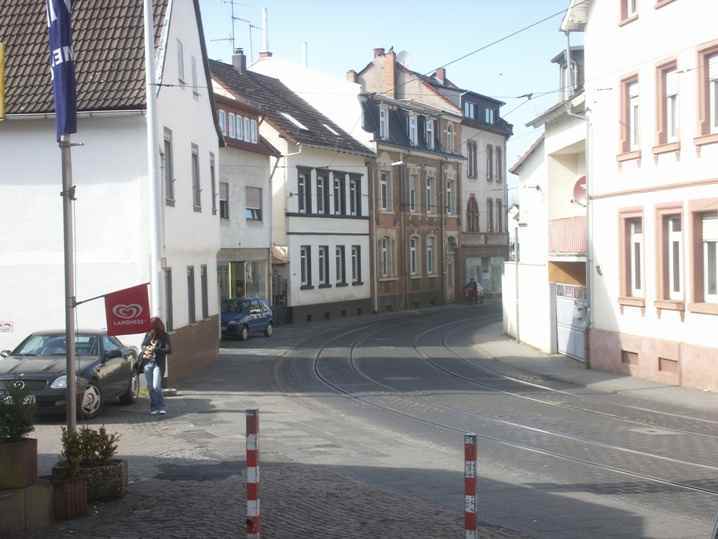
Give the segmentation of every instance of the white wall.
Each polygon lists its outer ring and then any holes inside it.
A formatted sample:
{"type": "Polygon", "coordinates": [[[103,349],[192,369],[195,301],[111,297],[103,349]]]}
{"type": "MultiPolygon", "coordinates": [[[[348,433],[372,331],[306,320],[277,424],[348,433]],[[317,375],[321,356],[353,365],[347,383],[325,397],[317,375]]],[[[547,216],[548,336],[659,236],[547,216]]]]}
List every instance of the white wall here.
{"type": "Polygon", "coordinates": [[[216,258],[220,245],[219,212],[212,214],[210,175],[210,153],[216,157],[217,209],[219,205],[218,199],[220,160],[218,137],[215,129],[202,58],[197,24],[192,2],[173,2],[171,23],[167,46],[163,82],[171,84],[178,84],[178,62],[177,39],[182,40],[184,52],[184,69],[186,86],[161,87],[157,103],[160,144],[165,126],[173,131],[175,185],[175,207],[164,205],[165,246],[164,251],[167,266],[173,270],[173,315],[175,328],[186,325],[189,319],[187,300],[187,266],[195,266],[195,291],[197,320],[201,319],[200,265],[207,265],[208,279],[209,315],[218,314],[216,258]],[[199,151],[201,190],[201,213],[193,210],[191,160],[192,144],[197,144],[199,151]],[[193,96],[191,58],[196,57],[198,80],[198,96],[193,96]]]}
{"type": "MultiPolygon", "coordinates": [[[[520,341],[547,353],[555,352],[553,341],[553,311],[550,286],[548,282],[548,270],[546,265],[536,265],[520,264],[519,269],[519,280],[518,284],[519,298],[519,324],[518,331],[520,341]]],[[[516,263],[507,261],[504,265],[504,272],[502,280],[502,292],[503,326],[505,333],[515,338],[517,337],[516,318],[516,292],[517,288],[516,275],[516,263]]]]}
{"type": "MultiPolygon", "coordinates": [[[[661,190],[655,189],[682,182],[694,182],[714,178],[718,169],[718,145],[705,146],[698,152],[693,138],[698,135],[697,84],[697,50],[700,45],[718,38],[715,21],[718,16],[718,6],[714,0],[694,0],[690,2],[675,2],[656,10],[654,0],[638,0],[639,19],[619,28],[619,2],[594,2],[585,36],[586,56],[587,104],[590,109],[590,147],[589,166],[592,195],[599,196],[634,189],[650,188],[645,193],[610,196],[592,202],[593,226],[591,232],[593,247],[593,323],[596,328],[690,343],[715,346],[715,316],[687,313],[683,323],[678,313],[664,311],[659,320],[653,303],[656,298],[656,206],[662,203],[683,203],[685,211],[687,201],[718,197],[718,185],[661,190]],[[618,264],[618,211],[629,207],[642,207],[644,212],[644,264],[646,309],[626,308],[622,314],[617,301],[620,294],[620,274],[618,264]],[[677,59],[679,74],[680,124],[680,154],[653,155],[652,148],[656,143],[656,66],[671,57],[677,59]],[[620,80],[633,73],[639,73],[641,150],[643,159],[617,164],[616,157],[619,147],[620,80]]],[[[683,265],[684,276],[689,268],[683,265]]],[[[689,295],[691,286],[684,286],[689,295]]]]}
{"type": "MultiPolygon", "coordinates": [[[[0,349],[12,348],[31,331],[64,328],[64,271],[60,155],[55,139],[54,120],[8,120],[0,124],[0,228],[4,231],[0,236],[0,320],[14,322],[14,333],[0,333],[0,349]]],[[[77,186],[76,219],[77,298],[82,299],[149,281],[149,237],[145,226],[147,211],[146,141],[143,116],[135,114],[121,117],[80,119],[74,140],[85,144],[72,149],[73,183],[77,186]]],[[[105,328],[104,304],[100,299],[77,308],[78,327],[96,329],[105,328]]],[[[125,342],[133,343],[138,339],[122,338],[125,342]]]]}

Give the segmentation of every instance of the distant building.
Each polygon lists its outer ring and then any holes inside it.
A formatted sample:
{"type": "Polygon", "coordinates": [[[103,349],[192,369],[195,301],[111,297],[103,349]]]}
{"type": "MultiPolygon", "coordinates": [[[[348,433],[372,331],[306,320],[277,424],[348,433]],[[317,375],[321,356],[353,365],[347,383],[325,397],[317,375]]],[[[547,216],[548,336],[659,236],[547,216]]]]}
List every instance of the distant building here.
{"type": "Polygon", "coordinates": [[[563,31],[584,33],[588,127],[588,177],[591,261],[589,280],[591,294],[590,365],[663,383],[718,390],[715,362],[718,352],[715,330],[718,320],[718,43],[715,0],[676,2],[646,0],[605,2],[572,0],[562,25],[563,31]]]}
{"type": "MultiPolygon", "coordinates": [[[[221,137],[215,118],[198,0],[184,2],[154,1],[157,79],[158,155],[161,166],[162,196],[157,208],[149,206],[151,182],[148,170],[143,21],[140,3],[100,1],[76,3],[73,15],[74,30],[77,65],[78,134],[73,139],[84,144],[72,150],[73,179],[77,188],[76,217],[77,299],[87,298],[152,280],[150,265],[150,220],[159,212],[162,232],[162,276],[159,311],[172,335],[173,351],[167,366],[170,383],[205,367],[217,357],[219,329],[215,258],[219,249],[219,216],[213,212],[221,137]]],[[[0,199],[3,205],[0,214],[0,280],[4,283],[0,311],[5,331],[0,333],[0,348],[12,348],[30,332],[63,327],[65,311],[59,153],[55,139],[53,103],[48,63],[45,11],[35,0],[6,1],[0,13],[0,39],[7,47],[7,119],[0,124],[0,199]]],[[[105,327],[104,303],[96,300],[77,308],[78,328],[101,329],[105,327]]],[[[123,339],[137,345],[141,336],[123,339]]]]}

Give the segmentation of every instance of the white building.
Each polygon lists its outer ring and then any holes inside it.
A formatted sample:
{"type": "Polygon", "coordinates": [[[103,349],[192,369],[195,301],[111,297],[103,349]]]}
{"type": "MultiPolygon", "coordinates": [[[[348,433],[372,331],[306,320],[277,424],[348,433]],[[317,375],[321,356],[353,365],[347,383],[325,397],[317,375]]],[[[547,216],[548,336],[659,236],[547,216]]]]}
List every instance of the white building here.
{"type": "MultiPolygon", "coordinates": [[[[168,367],[170,382],[210,363],[216,356],[219,329],[216,281],[216,258],[219,247],[219,219],[211,211],[221,137],[215,125],[199,3],[155,0],[157,87],[158,160],[161,164],[162,197],[156,207],[150,206],[151,177],[148,166],[142,9],[105,0],[76,5],[73,16],[74,32],[94,37],[76,42],[79,120],[75,141],[84,145],[73,149],[73,176],[76,192],[77,299],[83,299],[152,280],[160,286],[161,305],[152,306],[161,313],[172,333],[174,348],[168,367]],[[160,213],[163,279],[151,278],[150,222],[154,213],[160,213]],[[112,63],[105,61],[107,50],[115,50],[112,63]]],[[[45,13],[33,2],[22,0],[0,13],[0,41],[5,42],[7,54],[7,120],[0,124],[0,224],[4,232],[0,240],[0,282],[4,283],[0,311],[4,332],[0,334],[0,348],[13,348],[31,331],[64,327],[63,253],[59,153],[55,139],[52,97],[45,48],[34,44],[46,43],[45,13]]],[[[80,305],[77,314],[79,328],[105,328],[105,315],[102,300],[80,305]]],[[[124,340],[137,345],[140,336],[124,340]]]]}
{"type": "Polygon", "coordinates": [[[592,326],[590,330],[590,358],[592,366],[668,383],[718,390],[716,323],[718,319],[718,178],[718,27],[718,5],[714,0],[670,1],[647,0],[604,2],[572,1],[562,27],[566,31],[583,31],[586,54],[586,100],[589,120],[588,165],[590,208],[592,326]]]}
{"type": "Polygon", "coordinates": [[[587,242],[585,185],[586,181],[585,149],[586,141],[585,103],[583,89],[583,51],[581,47],[571,47],[572,79],[567,78],[568,53],[564,51],[551,60],[558,65],[563,92],[559,102],[530,122],[529,126],[544,129],[543,133],[510,170],[519,177],[516,198],[519,204],[518,221],[513,222],[514,261],[507,263],[503,279],[503,294],[504,328],[507,333],[547,353],[559,352],[584,361],[586,355],[585,333],[587,316],[586,265],[587,242]]]}
{"type": "Polygon", "coordinates": [[[367,174],[367,161],[374,155],[332,121],[310,105],[277,79],[245,69],[246,61],[239,58],[243,53],[237,52],[231,65],[212,61],[211,66],[215,92],[228,94],[255,105],[262,114],[259,133],[282,154],[272,181],[272,243],[287,252],[288,260],[284,266],[276,265],[273,270],[287,280],[287,304],[294,321],[350,316],[371,311],[369,260],[369,216],[367,174]]]}

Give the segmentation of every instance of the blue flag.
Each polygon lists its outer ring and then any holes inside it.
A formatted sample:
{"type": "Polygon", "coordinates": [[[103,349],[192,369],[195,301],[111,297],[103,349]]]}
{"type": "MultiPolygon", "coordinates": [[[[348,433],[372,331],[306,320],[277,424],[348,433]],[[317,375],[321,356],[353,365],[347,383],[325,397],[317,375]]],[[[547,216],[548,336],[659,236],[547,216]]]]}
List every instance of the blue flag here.
{"type": "Polygon", "coordinates": [[[47,21],[48,25],[50,61],[56,117],[56,125],[57,137],[77,132],[76,109],[76,89],[74,55],[72,48],[71,17],[72,8],[71,4],[72,0],[47,0],[47,21]]]}

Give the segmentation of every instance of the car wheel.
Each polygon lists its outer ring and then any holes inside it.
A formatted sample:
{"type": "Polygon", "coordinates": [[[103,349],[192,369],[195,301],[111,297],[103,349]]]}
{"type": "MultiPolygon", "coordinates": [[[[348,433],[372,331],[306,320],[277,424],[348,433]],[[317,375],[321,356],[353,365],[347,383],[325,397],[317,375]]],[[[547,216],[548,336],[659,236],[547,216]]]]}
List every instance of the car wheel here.
{"type": "Polygon", "coordinates": [[[84,391],[82,397],[80,409],[81,416],[85,419],[91,419],[99,415],[100,411],[102,410],[103,402],[102,394],[98,386],[93,384],[89,384],[84,391]]]}
{"type": "Polygon", "coordinates": [[[247,341],[249,337],[249,330],[248,328],[245,324],[240,330],[239,336],[241,341],[247,341]]]}
{"type": "Polygon", "coordinates": [[[266,326],[264,333],[266,337],[271,337],[273,333],[273,326],[271,322],[266,326]]]}
{"type": "Polygon", "coordinates": [[[139,392],[140,379],[138,375],[133,373],[130,382],[127,392],[120,396],[119,399],[120,404],[127,405],[134,403],[136,399],[139,392]]]}

